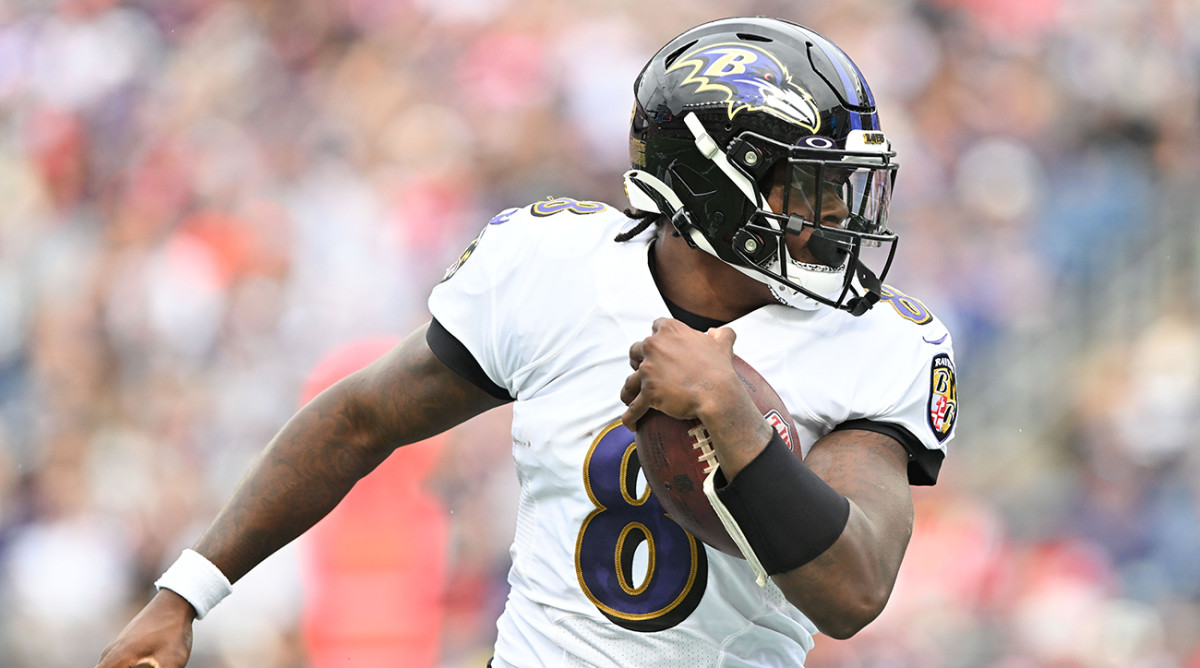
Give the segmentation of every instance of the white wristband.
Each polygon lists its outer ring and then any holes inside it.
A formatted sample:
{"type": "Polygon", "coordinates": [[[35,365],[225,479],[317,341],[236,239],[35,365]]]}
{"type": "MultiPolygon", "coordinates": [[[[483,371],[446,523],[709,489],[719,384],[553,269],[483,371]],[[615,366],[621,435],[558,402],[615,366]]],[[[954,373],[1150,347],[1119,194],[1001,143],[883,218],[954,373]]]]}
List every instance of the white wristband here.
{"type": "Polygon", "coordinates": [[[201,619],[223,599],[232,592],[232,585],[223,573],[205,557],[190,549],[185,549],[180,556],[163,574],[154,584],[158,590],[169,589],[182,597],[190,603],[196,611],[196,618],[201,619]]]}

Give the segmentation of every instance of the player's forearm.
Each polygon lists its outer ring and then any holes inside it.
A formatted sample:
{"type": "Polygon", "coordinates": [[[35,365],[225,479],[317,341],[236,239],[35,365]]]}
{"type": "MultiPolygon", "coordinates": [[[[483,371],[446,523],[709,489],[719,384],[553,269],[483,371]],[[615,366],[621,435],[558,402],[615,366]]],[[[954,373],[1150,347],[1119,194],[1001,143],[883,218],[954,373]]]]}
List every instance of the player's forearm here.
{"type": "Polygon", "coordinates": [[[384,444],[369,414],[355,409],[355,404],[346,391],[335,387],[320,396],[294,416],[271,442],[239,484],[233,496],[197,543],[195,549],[219,567],[230,581],[236,581],[268,556],[306,531],[335,507],[356,482],[382,462],[392,450],[391,444],[384,444]]]}
{"type": "Polygon", "coordinates": [[[775,581],[791,602],[804,613],[826,634],[835,637],[849,637],[879,615],[889,598],[913,528],[913,506],[905,470],[906,454],[900,445],[886,436],[867,431],[845,430],[835,432],[818,442],[805,460],[806,466],[849,502],[849,512],[845,525],[836,541],[809,562],[774,576],[775,581]]]}
{"type": "Polygon", "coordinates": [[[735,376],[735,382],[721,392],[709,392],[697,413],[697,417],[703,423],[713,442],[722,471],[727,480],[733,480],[739,472],[762,452],[775,433],[735,376]]]}
{"type": "Polygon", "coordinates": [[[852,501],[849,518],[841,536],[824,552],[803,566],[775,575],[773,579],[791,603],[808,616],[824,634],[837,638],[851,637],[878,616],[890,598],[905,545],[897,545],[881,536],[861,509],[852,501]]]}
{"type": "Polygon", "coordinates": [[[262,560],[304,532],[335,507],[356,482],[380,464],[396,447],[426,439],[504,402],[483,392],[440,362],[426,344],[426,326],[410,334],[401,344],[365,369],[347,377],[314,399],[286,424],[243,479],[232,498],[194,548],[219,567],[228,579],[236,581],[262,560]]]}

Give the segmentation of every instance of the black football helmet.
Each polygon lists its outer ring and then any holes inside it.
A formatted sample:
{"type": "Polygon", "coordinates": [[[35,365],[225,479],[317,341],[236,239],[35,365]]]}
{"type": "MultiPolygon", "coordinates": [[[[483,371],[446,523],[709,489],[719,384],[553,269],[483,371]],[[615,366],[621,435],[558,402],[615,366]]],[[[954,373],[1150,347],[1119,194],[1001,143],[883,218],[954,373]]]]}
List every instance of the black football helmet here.
{"type": "Polygon", "coordinates": [[[880,287],[894,256],[897,237],[886,227],[887,210],[898,165],[879,124],[873,96],[858,67],[830,40],[803,26],[775,18],[749,17],[718,20],[692,28],[670,41],[647,64],[635,82],[636,103],[629,133],[632,168],[625,176],[627,193],[634,208],[664,214],[688,242],[768,285],[779,302],[808,310],[823,304],[862,315],[879,299],[880,287]],[[811,231],[806,248],[817,262],[800,262],[789,253],[785,237],[811,231]],[[781,210],[773,211],[768,199],[773,184],[784,185],[781,210]],[[868,268],[863,247],[877,247],[878,272],[868,268]]]}

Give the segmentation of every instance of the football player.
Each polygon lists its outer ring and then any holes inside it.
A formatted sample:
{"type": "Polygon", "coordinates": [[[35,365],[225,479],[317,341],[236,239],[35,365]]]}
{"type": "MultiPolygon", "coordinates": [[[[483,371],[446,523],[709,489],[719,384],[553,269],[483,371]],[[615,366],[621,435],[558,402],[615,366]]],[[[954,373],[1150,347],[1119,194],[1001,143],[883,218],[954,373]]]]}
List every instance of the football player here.
{"type": "Polygon", "coordinates": [[[636,80],[626,188],[631,208],[559,197],[503,212],[491,220],[431,293],[432,321],[372,365],[325,391],[284,426],[206,532],[158,581],[159,592],[105,651],[100,667],[185,665],[193,620],[204,616],[256,564],[310,527],[398,446],[426,438],[493,407],[513,401],[512,448],[521,489],[506,608],[499,621],[493,666],[800,666],[818,633],[848,638],[880,614],[890,594],[912,530],[913,508],[909,485],[934,484],[958,413],[951,340],[947,330],[920,302],[884,284],[897,239],[885,221],[897,167],[866,80],[840,47],[806,27],[772,18],[736,18],[703,24],[678,35],[652,58],[636,80]],[[703,421],[718,457],[712,498],[739,535],[743,559],[707,547],[670,519],[639,477],[633,430],[649,408],[703,421]],[[786,442],[758,412],[732,367],[734,351],[762,374],[785,401],[799,432],[786,442]]]}

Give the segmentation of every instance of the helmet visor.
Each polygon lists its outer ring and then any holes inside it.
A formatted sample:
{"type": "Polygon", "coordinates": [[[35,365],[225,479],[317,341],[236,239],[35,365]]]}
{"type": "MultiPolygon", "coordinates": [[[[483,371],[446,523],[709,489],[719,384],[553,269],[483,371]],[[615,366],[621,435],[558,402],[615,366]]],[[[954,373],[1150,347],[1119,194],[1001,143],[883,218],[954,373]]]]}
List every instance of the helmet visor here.
{"type": "Polygon", "coordinates": [[[887,234],[887,215],[895,172],[894,164],[884,166],[847,159],[837,163],[809,160],[791,160],[789,167],[789,187],[785,192],[783,214],[789,217],[789,233],[798,234],[803,222],[811,226],[839,229],[865,236],[862,240],[865,246],[878,246],[880,242],[871,236],[887,234]]]}

